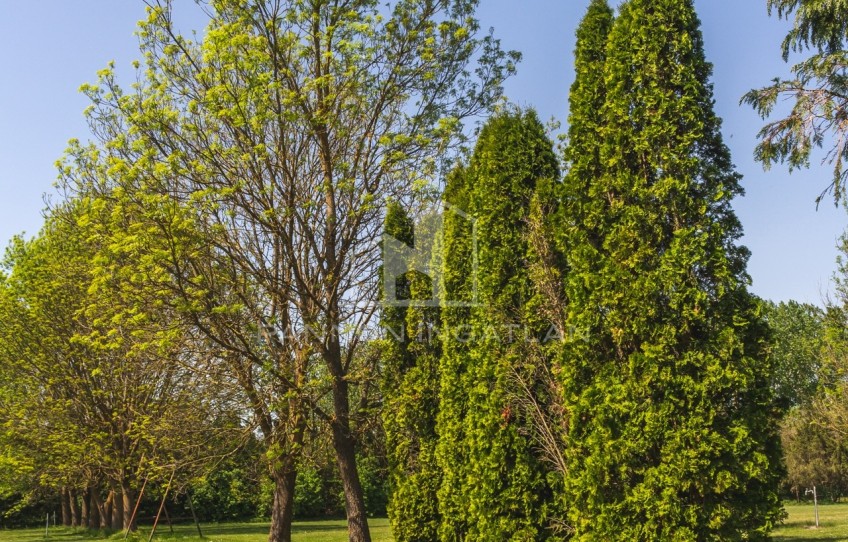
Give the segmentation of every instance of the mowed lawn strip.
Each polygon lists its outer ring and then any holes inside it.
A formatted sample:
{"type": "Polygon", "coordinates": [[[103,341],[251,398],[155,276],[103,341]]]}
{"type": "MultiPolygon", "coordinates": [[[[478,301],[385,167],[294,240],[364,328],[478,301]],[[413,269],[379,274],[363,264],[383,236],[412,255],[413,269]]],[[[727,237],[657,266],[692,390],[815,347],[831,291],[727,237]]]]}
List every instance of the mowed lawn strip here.
{"type": "MultiPolygon", "coordinates": [[[[789,516],[783,525],[773,532],[773,542],[796,542],[812,540],[831,542],[848,542],[848,504],[823,504],[819,506],[820,528],[814,529],[814,507],[810,504],[786,504],[789,516]]],[[[218,524],[202,524],[205,542],[267,542],[269,525],[265,523],[222,523],[218,524]]],[[[52,528],[47,539],[43,529],[0,530],[0,542],[98,542],[104,539],[84,532],[61,528],[52,528]]],[[[293,541],[298,542],[343,542],[347,540],[346,524],[345,520],[297,521],[293,528],[293,541]]],[[[158,527],[155,540],[178,540],[182,542],[199,542],[194,525],[175,525],[175,533],[171,535],[167,525],[158,527]]],[[[384,519],[369,519],[373,542],[392,542],[388,521],[384,519]]],[[[150,526],[142,526],[138,535],[129,537],[133,542],[146,541],[150,526]]],[[[123,535],[118,533],[107,539],[122,541],[123,535]]]]}
{"type": "Polygon", "coordinates": [[[819,509],[820,528],[815,529],[815,512],[812,504],[787,504],[785,508],[789,515],[784,524],[773,532],[773,542],[791,542],[812,540],[832,542],[848,541],[848,504],[820,504],[819,509]]]}
{"type": "MultiPolygon", "coordinates": [[[[266,542],[268,537],[269,523],[221,523],[219,524],[201,524],[205,542],[266,542]]],[[[50,528],[49,537],[45,539],[45,529],[0,530],[0,542],[101,542],[104,538],[83,531],[61,528],[50,528]]],[[[293,527],[293,542],[344,542],[348,539],[345,520],[297,521],[293,527]]],[[[154,539],[162,541],[175,540],[182,542],[200,542],[196,529],[192,524],[175,525],[173,535],[167,525],[157,527],[157,533],[154,539]]],[[[373,542],[392,542],[388,520],[384,519],[369,519],[373,542]]],[[[146,541],[150,531],[148,526],[141,526],[138,533],[128,539],[133,542],[146,541]]],[[[123,541],[123,533],[117,533],[105,539],[112,541],[123,541]]]]}

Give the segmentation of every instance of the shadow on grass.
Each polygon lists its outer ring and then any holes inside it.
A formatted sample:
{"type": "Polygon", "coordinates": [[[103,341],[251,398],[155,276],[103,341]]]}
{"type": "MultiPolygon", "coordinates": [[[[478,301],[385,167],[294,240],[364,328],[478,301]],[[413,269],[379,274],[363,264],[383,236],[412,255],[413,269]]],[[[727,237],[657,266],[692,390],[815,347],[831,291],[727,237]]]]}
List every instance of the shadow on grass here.
{"type": "MultiPolygon", "coordinates": [[[[0,541],[5,542],[123,542],[125,535],[124,531],[92,530],[57,527],[51,529],[47,539],[43,529],[0,530],[0,541]]],[[[250,542],[267,540],[270,527],[270,522],[253,522],[223,523],[201,523],[205,540],[226,539],[244,540],[250,542]]],[[[319,519],[308,521],[299,520],[292,526],[292,532],[298,539],[309,540],[326,540],[345,539],[347,523],[344,519],[326,520],[319,519]]],[[[174,525],[174,532],[171,532],[167,524],[158,526],[155,538],[164,542],[199,541],[194,524],[179,523],[174,525]]],[[[128,534],[127,542],[146,542],[149,536],[151,525],[142,524],[136,532],[128,534]]],[[[388,531],[388,522],[384,519],[376,519],[373,525],[374,532],[388,531]]],[[[380,535],[375,540],[391,540],[385,535],[380,535]]]]}
{"type": "Polygon", "coordinates": [[[116,536],[112,530],[95,530],[78,528],[62,527],[50,527],[46,539],[44,529],[0,530],[0,541],[21,542],[41,542],[46,540],[50,542],[79,542],[93,540],[112,538],[116,536]]]}
{"type": "MultiPolygon", "coordinates": [[[[205,537],[220,535],[267,535],[271,525],[266,522],[259,523],[230,523],[208,524],[201,523],[201,528],[205,537]]],[[[304,533],[337,531],[345,528],[347,523],[343,520],[337,521],[317,520],[313,521],[297,521],[292,527],[292,534],[304,533]]],[[[181,525],[175,533],[170,533],[167,528],[158,527],[156,534],[157,538],[168,539],[197,538],[197,533],[194,526],[181,525]]],[[[149,534],[149,528],[142,527],[149,534]]]]}

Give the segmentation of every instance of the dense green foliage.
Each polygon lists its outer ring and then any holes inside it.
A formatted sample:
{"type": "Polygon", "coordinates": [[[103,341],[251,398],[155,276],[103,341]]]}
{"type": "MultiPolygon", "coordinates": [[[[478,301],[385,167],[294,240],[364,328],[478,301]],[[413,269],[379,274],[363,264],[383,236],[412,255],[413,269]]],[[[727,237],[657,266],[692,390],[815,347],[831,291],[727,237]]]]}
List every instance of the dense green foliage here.
{"type": "Polygon", "coordinates": [[[439,539],[446,542],[462,540],[469,527],[466,514],[467,508],[464,491],[468,478],[468,454],[464,421],[469,413],[465,393],[469,384],[468,341],[463,339],[469,334],[466,328],[470,311],[469,304],[475,300],[474,257],[474,224],[464,210],[469,208],[471,186],[466,168],[458,167],[448,175],[443,196],[445,203],[463,212],[447,212],[444,217],[442,251],[440,265],[441,291],[445,301],[441,316],[443,350],[439,366],[440,380],[439,411],[437,415],[437,460],[442,472],[442,483],[437,493],[439,510],[442,520],[439,529],[439,539]]]}
{"type": "MultiPolygon", "coordinates": [[[[545,538],[546,503],[552,497],[543,466],[532,451],[532,445],[522,428],[523,420],[514,412],[510,392],[515,372],[527,370],[526,341],[544,335],[547,328],[523,307],[534,295],[524,262],[528,255],[527,232],[531,203],[538,182],[558,178],[558,168],[552,145],[534,112],[507,111],[492,117],[482,129],[468,167],[456,173],[455,180],[467,191],[464,198],[478,238],[469,246],[469,224],[447,223],[445,233],[445,289],[448,301],[469,299],[468,293],[475,291],[478,296],[468,313],[464,307],[454,309],[445,317],[446,355],[441,369],[446,373],[442,396],[444,409],[461,407],[462,412],[440,412],[439,434],[451,448],[442,452],[446,501],[443,540],[532,540],[545,538]],[[469,269],[472,260],[479,267],[469,269]],[[476,254],[466,252],[476,247],[476,254]]],[[[470,219],[456,216],[456,222],[470,219]]]]}
{"type": "Polygon", "coordinates": [[[83,200],[53,209],[41,234],[31,241],[16,240],[7,252],[6,265],[9,271],[0,284],[0,367],[5,375],[0,406],[3,434],[5,465],[16,465],[8,477],[30,478],[30,487],[62,496],[63,504],[80,496],[82,512],[72,519],[67,507],[60,510],[64,523],[87,522],[94,527],[129,526],[130,507],[143,478],[164,484],[173,470],[179,468],[178,484],[203,470],[206,459],[216,451],[222,435],[234,427],[225,425],[213,426],[225,405],[215,388],[191,370],[188,363],[177,363],[190,338],[174,323],[173,314],[163,308],[157,292],[121,267],[122,261],[103,247],[98,232],[87,219],[112,210],[83,200]],[[98,264],[112,269],[107,279],[96,274],[98,264]],[[112,520],[116,508],[123,517],[112,520]]]}
{"type": "MultiPolygon", "coordinates": [[[[575,65],[575,80],[571,87],[569,95],[569,117],[568,144],[565,150],[565,156],[568,172],[564,180],[564,195],[579,195],[584,198],[589,194],[592,184],[604,171],[601,162],[601,140],[605,123],[604,108],[606,101],[606,63],[608,38],[613,25],[614,15],[606,0],[593,0],[576,32],[575,65]]],[[[562,216],[561,221],[565,226],[571,220],[570,216],[562,216]]],[[[570,210],[567,205],[562,210],[570,210]]]]}
{"type": "Polygon", "coordinates": [[[570,421],[569,469],[566,487],[576,539],[763,539],[780,514],[776,488],[780,472],[780,451],[769,379],[770,368],[763,355],[764,330],[754,298],[746,291],[746,251],[735,244],[742,231],[729,203],[741,190],[713,112],[709,64],[705,61],[699,25],[691,0],[633,0],[623,5],[610,34],[605,65],[605,98],[601,128],[590,125],[572,145],[599,145],[601,171],[582,181],[587,189],[580,189],[580,169],[570,172],[565,207],[566,246],[570,268],[567,283],[569,327],[586,332],[570,339],[562,365],[562,378],[570,421]]]}
{"type": "Polygon", "coordinates": [[[772,332],[770,355],[774,364],[772,377],[776,401],[785,408],[807,404],[818,390],[822,380],[828,379],[824,374],[826,368],[823,363],[823,349],[825,348],[826,324],[825,311],[815,306],[792,301],[778,303],[764,302],[764,316],[772,332]]]}
{"type": "Polygon", "coordinates": [[[845,440],[843,431],[845,427],[844,423],[838,421],[845,413],[844,401],[848,398],[842,393],[818,396],[812,403],[797,408],[790,412],[782,422],[781,435],[784,450],[787,475],[784,484],[786,493],[798,499],[804,496],[806,490],[816,486],[818,498],[822,500],[829,499],[835,501],[848,494],[848,444],[845,440]]]}
{"type": "Polygon", "coordinates": [[[834,277],[835,295],[827,301],[825,311],[790,303],[777,306],[770,314],[779,316],[772,325],[775,336],[775,347],[777,362],[776,383],[786,382],[786,388],[800,397],[783,421],[781,434],[787,469],[786,487],[798,497],[805,489],[816,485],[821,496],[837,499],[848,494],[848,442],[845,437],[848,432],[848,388],[845,377],[848,372],[848,292],[845,285],[848,274],[844,257],[848,252],[848,237],[843,236],[837,272],[834,277]]]}
{"type": "MultiPolygon", "coordinates": [[[[168,292],[169,307],[196,336],[204,371],[227,385],[262,438],[263,455],[274,484],[271,540],[288,541],[300,463],[315,423],[325,426],[337,464],[353,541],[368,542],[367,503],[357,461],[361,419],[374,414],[377,363],[360,353],[369,346],[366,336],[377,320],[379,249],[372,241],[381,228],[385,201],[414,194],[421,185],[435,184],[438,167],[462,137],[462,119],[486,112],[500,96],[503,79],[512,73],[518,55],[504,51],[492,35],[479,35],[475,1],[399,0],[386,9],[376,0],[295,2],[217,0],[209,7],[210,22],[200,40],[187,39],[174,29],[169,0],[152,2],[138,33],[144,64],[132,93],[121,89],[112,66],[100,73],[98,84],[83,87],[92,102],[87,116],[99,141],[88,146],[73,142],[63,169],[63,185],[72,196],[116,202],[120,211],[108,220],[106,243],[113,253],[127,256],[123,273],[151,278],[158,290],[168,292]]],[[[109,266],[100,266],[99,275],[108,276],[109,266]]]]}
{"type": "MultiPolygon", "coordinates": [[[[384,305],[382,322],[387,343],[384,361],[383,421],[390,472],[391,500],[388,510],[395,539],[404,542],[437,540],[439,521],[437,493],[441,480],[440,471],[436,463],[436,420],[438,409],[440,344],[437,335],[439,327],[439,307],[421,304],[432,299],[433,287],[431,278],[419,272],[410,271],[397,279],[397,284],[386,286],[398,288],[396,298],[402,306],[384,305]]],[[[394,202],[387,208],[384,233],[412,248],[416,247],[414,225],[400,205],[394,202]]]]}

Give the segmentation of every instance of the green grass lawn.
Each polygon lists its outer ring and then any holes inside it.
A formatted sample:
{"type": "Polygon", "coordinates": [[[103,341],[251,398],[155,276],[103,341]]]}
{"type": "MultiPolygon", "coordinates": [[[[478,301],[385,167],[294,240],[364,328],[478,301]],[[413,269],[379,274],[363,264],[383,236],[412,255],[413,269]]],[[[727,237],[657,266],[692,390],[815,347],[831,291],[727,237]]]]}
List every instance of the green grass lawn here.
{"type": "Polygon", "coordinates": [[[816,529],[815,524],[814,508],[812,504],[797,505],[793,504],[785,506],[789,516],[782,527],[775,530],[773,534],[774,542],[791,542],[811,540],[831,542],[848,541],[848,504],[823,504],[819,505],[820,528],[816,529]]]}
{"type": "MultiPolygon", "coordinates": [[[[806,504],[800,505],[791,504],[786,506],[789,516],[784,525],[773,532],[774,542],[797,542],[810,540],[826,542],[848,542],[848,504],[826,504],[819,507],[821,528],[814,529],[814,506],[806,504]]],[[[202,524],[206,542],[266,542],[269,527],[267,523],[202,524]]],[[[45,538],[44,529],[14,530],[0,530],[0,542],[90,542],[103,540],[85,532],[59,528],[51,528],[49,537],[45,538]]],[[[345,520],[295,522],[293,540],[297,542],[343,542],[347,540],[345,520]]],[[[193,525],[178,525],[172,535],[166,525],[157,529],[156,541],[196,542],[200,540],[193,525]]],[[[387,519],[370,519],[373,542],[392,542],[387,519]]],[[[149,527],[142,527],[139,533],[130,537],[133,542],[146,541],[149,533],[149,527]]],[[[109,540],[122,541],[123,535],[119,533],[112,536],[109,540]]]]}
{"type": "MultiPolygon", "coordinates": [[[[267,542],[269,523],[223,523],[221,524],[201,524],[205,542],[267,542]]],[[[45,529],[0,530],[0,542],[84,542],[101,541],[104,539],[85,532],[62,528],[50,528],[49,537],[45,538],[45,529]]],[[[293,528],[293,542],[343,542],[347,540],[346,525],[344,520],[296,522],[293,528]]],[[[171,540],[182,542],[195,542],[200,540],[194,525],[179,525],[174,527],[174,534],[170,533],[167,525],[159,525],[154,539],[163,542],[171,540]]],[[[384,519],[369,519],[373,542],[392,542],[388,521],[384,519]]],[[[143,525],[138,533],[128,538],[133,542],[146,542],[149,534],[149,527],[143,525]]],[[[123,533],[116,533],[107,539],[111,541],[123,541],[123,533]]]]}

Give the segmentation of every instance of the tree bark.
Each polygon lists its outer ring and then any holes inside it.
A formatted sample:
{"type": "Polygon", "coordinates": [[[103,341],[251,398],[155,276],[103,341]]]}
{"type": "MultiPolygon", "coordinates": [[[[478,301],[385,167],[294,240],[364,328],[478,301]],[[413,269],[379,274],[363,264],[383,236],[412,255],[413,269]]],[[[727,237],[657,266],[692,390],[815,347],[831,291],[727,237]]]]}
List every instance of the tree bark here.
{"type": "Polygon", "coordinates": [[[101,512],[101,529],[111,529],[112,524],[113,504],[115,497],[115,492],[111,489],[107,495],[107,499],[102,503],[101,512]]]}
{"type": "Polygon", "coordinates": [[[89,504],[89,517],[88,528],[94,530],[99,529],[101,524],[101,504],[99,494],[97,488],[89,488],[88,492],[89,504]]]}
{"type": "Polygon", "coordinates": [[[345,503],[350,542],[371,542],[370,532],[367,521],[367,515],[364,500],[364,496],[357,468],[354,441],[348,430],[337,423],[333,427],[334,447],[345,496],[345,503]]]}
{"type": "Polygon", "coordinates": [[[106,509],[100,493],[96,488],[91,488],[91,498],[92,518],[93,528],[98,529],[106,529],[109,525],[106,515],[106,509]]]}
{"type": "Polygon", "coordinates": [[[81,512],[79,506],[78,507],[77,492],[74,490],[69,490],[69,505],[71,512],[71,527],[79,527],[81,524],[81,512]]]}
{"type": "Polygon", "coordinates": [[[124,523],[124,508],[123,495],[119,493],[114,493],[114,498],[112,503],[111,526],[112,530],[119,531],[123,529],[124,523]]]}
{"type": "Polygon", "coordinates": [[[123,529],[134,531],[136,528],[136,523],[135,518],[132,518],[133,510],[135,503],[133,492],[128,481],[124,481],[121,485],[123,506],[123,510],[122,514],[123,518],[123,529]]]}
{"type": "Polygon", "coordinates": [[[293,464],[293,460],[287,460],[286,465],[273,475],[275,485],[272,509],[271,527],[269,535],[269,542],[291,542],[291,532],[293,517],[293,510],[296,475],[296,470],[293,464]]]}
{"type": "Polygon", "coordinates": [[[62,526],[69,527],[73,525],[73,517],[71,509],[71,496],[70,491],[66,488],[62,488],[60,497],[61,501],[61,512],[62,526]]]}
{"type": "Polygon", "coordinates": [[[90,515],[90,490],[86,489],[81,495],[81,512],[79,526],[83,528],[89,527],[90,515]]]}
{"type": "Polygon", "coordinates": [[[345,505],[350,542],[371,542],[363,493],[356,462],[355,441],[350,428],[350,410],[348,382],[342,366],[340,345],[334,341],[329,350],[328,366],[333,377],[333,398],[335,419],[332,423],[333,443],[345,496],[345,505]]]}
{"type": "Polygon", "coordinates": [[[203,538],[203,535],[198,518],[194,509],[193,504],[191,493],[187,492],[186,496],[190,511],[199,536],[201,538],[203,538]]]}

